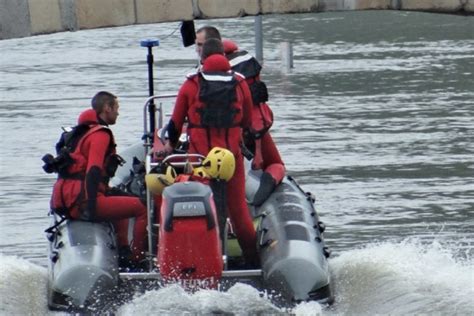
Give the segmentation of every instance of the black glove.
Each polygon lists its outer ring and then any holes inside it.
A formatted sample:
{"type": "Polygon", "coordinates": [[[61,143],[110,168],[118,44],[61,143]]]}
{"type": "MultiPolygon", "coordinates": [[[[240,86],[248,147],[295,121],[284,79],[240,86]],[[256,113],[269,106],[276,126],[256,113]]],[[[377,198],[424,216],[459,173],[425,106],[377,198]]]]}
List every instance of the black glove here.
{"type": "Polygon", "coordinates": [[[80,220],[92,221],[96,218],[96,211],[97,195],[101,177],[101,171],[99,167],[93,165],[87,173],[85,178],[86,188],[86,199],[81,203],[80,212],[80,220]]]}
{"type": "Polygon", "coordinates": [[[256,193],[254,198],[253,205],[258,206],[262,205],[273,191],[275,190],[276,186],[276,182],[274,178],[267,172],[263,172],[260,181],[260,185],[256,193]]]}
{"type": "Polygon", "coordinates": [[[118,260],[119,264],[119,268],[123,269],[125,271],[133,265],[132,257],[133,257],[131,250],[129,246],[120,246],[118,253],[119,257],[118,260]]]}
{"type": "Polygon", "coordinates": [[[129,196],[133,197],[136,196],[135,194],[127,192],[122,189],[118,187],[112,187],[108,189],[105,194],[107,196],[129,196]]]}

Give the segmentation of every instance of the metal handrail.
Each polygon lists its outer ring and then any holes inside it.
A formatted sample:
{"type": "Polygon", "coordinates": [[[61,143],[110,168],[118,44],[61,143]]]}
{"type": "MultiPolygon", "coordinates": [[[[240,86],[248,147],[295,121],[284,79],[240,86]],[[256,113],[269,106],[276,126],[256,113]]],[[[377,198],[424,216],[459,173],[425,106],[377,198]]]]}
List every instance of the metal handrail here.
{"type": "MultiPolygon", "coordinates": [[[[149,127],[149,123],[152,118],[147,116],[148,111],[147,110],[151,102],[155,100],[173,98],[177,96],[176,94],[165,94],[163,95],[156,95],[148,97],[143,108],[144,136],[145,164],[146,173],[149,173],[149,167],[151,164],[151,158],[149,154],[152,144],[153,135],[150,135],[149,127]]],[[[150,270],[153,266],[154,252],[153,233],[152,229],[153,223],[154,218],[152,213],[154,209],[153,199],[148,189],[146,192],[147,217],[148,221],[147,227],[148,239],[148,257],[150,270]]],[[[163,116],[164,116],[162,104],[160,104],[159,108],[155,110],[154,116],[158,111],[159,115],[158,128],[163,128],[163,116]]]]}
{"type": "Polygon", "coordinates": [[[190,164],[193,166],[199,166],[201,163],[206,157],[200,154],[191,154],[185,153],[187,154],[172,154],[165,157],[161,162],[157,163],[150,163],[150,167],[156,166],[160,164],[167,163],[171,165],[171,166],[180,167],[187,166],[185,165],[190,164]],[[197,161],[189,161],[189,158],[196,158],[199,160],[197,161]],[[179,158],[183,160],[181,161],[173,161],[171,160],[176,159],[179,158]]]}
{"type": "MultiPolygon", "coordinates": [[[[147,114],[148,112],[147,110],[151,102],[155,100],[172,98],[176,98],[178,96],[175,94],[164,94],[162,95],[155,95],[148,98],[147,99],[144,105],[143,110],[144,133],[145,150],[145,154],[148,154],[148,149],[151,147],[152,143],[149,136],[150,131],[149,128],[149,123],[150,119],[147,114]]],[[[164,115],[162,106],[160,103],[160,107],[155,111],[159,113],[159,121],[158,128],[162,128],[163,126],[163,119],[164,115]]]]}

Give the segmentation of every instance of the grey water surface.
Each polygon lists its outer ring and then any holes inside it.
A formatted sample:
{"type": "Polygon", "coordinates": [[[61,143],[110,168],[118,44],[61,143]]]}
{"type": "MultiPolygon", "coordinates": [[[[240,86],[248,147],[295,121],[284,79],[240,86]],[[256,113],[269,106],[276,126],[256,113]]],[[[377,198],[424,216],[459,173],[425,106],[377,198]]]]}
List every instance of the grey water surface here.
{"type": "MultiPolygon", "coordinates": [[[[474,76],[474,17],[390,11],[353,12],[263,16],[264,66],[262,78],[268,85],[275,122],[271,131],[291,175],[307,190],[316,195],[319,214],[328,227],[324,237],[333,252],[330,262],[337,302],[329,309],[316,303],[302,303],[291,310],[281,310],[253,289],[243,285],[236,286],[227,293],[206,290],[191,295],[176,287],[147,292],[121,308],[117,314],[205,314],[218,311],[242,315],[260,313],[291,313],[299,315],[335,314],[340,315],[409,314],[472,315],[474,308],[474,76]],[[295,67],[289,72],[285,71],[280,58],[282,42],[292,42],[295,67]]],[[[62,126],[74,125],[78,114],[89,105],[90,98],[99,90],[108,90],[120,96],[121,114],[113,129],[120,150],[139,141],[143,131],[143,105],[148,92],[146,50],[138,45],[141,39],[153,37],[162,40],[154,51],[156,93],[175,93],[198,61],[193,47],[182,48],[178,22],[63,33],[0,41],[0,314],[50,314],[46,306],[46,240],[43,231],[48,225],[48,203],[54,178],[42,171],[41,155],[52,151],[62,126]]],[[[217,26],[225,37],[235,40],[242,49],[254,52],[253,17],[195,22],[198,27],[208,23],[217,26]]]]}

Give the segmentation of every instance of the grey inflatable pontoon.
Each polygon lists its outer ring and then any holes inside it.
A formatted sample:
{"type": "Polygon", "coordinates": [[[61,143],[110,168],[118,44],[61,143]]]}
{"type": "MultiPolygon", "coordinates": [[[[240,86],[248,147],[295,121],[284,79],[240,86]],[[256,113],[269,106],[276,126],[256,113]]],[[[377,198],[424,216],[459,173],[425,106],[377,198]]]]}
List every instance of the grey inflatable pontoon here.
{"type": "Polygon", "coordinates": [[[257,231],[259,252],[261,261],[263,282],[265,288],[280,294],[287,302],[295,302],[311,300],[316,300],[327,303],[331,303],[332,297],[330,286],[330,277],[327,259],[329,251],[324,242],[322,234],[325,228],[313,207],[314,198],[308,193],[304,193],[291,177],[286,177],[269,198],[258,210],[257,216],[263,216],[257,231]]]}
{"type": "Polygon", "coordinates": [[[50,259],[49,264],[48,293],[48,305],[51,309],[73,311],[87,310],[91,311],[98,306],[102,306],[109,300],[113,290],[118,283],[119,279],[118,257],[114,229],[110,223],[95,223],[80,221],[66,220],[48,234],[50,259]]]}

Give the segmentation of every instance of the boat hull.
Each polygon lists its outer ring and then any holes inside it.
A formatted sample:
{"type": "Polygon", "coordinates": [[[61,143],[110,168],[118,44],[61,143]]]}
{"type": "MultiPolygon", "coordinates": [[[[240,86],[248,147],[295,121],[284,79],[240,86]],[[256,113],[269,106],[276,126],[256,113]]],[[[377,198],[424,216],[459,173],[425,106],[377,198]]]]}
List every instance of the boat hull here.
{"type": "MultiPolygon", "coordinates": [[[[277,294],[282,306],[301,301],[314,300],[325,303],[332,303],[331,283],[327,259],[329,252],[325,246],[322,233],[324,229],[313,206],[314,200],[310,193],[305,193],[291,177],[285,177],[283,181],[259,208],[251,207],[253,216],[258,218],[257,236],[261,267],[253,270],[230,267],[223,269],[222,276],[223,289],[236,282],[250,283],[257,288],[277,294]]],[[[162,279],[158,270],[146,273],[119,273],[116,241],[112,226],[107,223],[94,223],[68,220],[59,226],[55,233],[50,234],[50,269],[48,292],[48,304],[51,309],[76,310],[90,309],[97,301],[106,302],[113,293],[121,278],[126,281],[150,279],[155,281],[162,279]]],[[[136,145],[129,148],[122,154],[128,162],[119,169],[116,176],[111,182],[115,187],[137,177],[132,163],[133,157],[144,159],[143,146],[136,145]]]]}
{"type": "Polygon", "coordinates": [[[313,206],[314,201],[311,194],[303,192],[296,182],[291,177],[286,177],[263,205],[257,209],[257,215],[262,217],[257,230],[258,244],[263,274],[263,283],[267,289],[274,291],[280,294],[285,301],[296,302],[316,299],[322,301],[331,300],[332,295],[329,288],[330,282],[330,274],[327,259],[329,253],[322,236],[323,227],[313,206]]]}
{"type": "Polygon", "coordinates": [[[48,305],[50,309],[59,310],[87,310],[105,302],[107,297],[118,284],[119,277],[117,248],[112,225],[108,223],[96,223],[72,220],[66,220],[48,235],[50,256],[49,265],[48,296],[48,305]]]}

